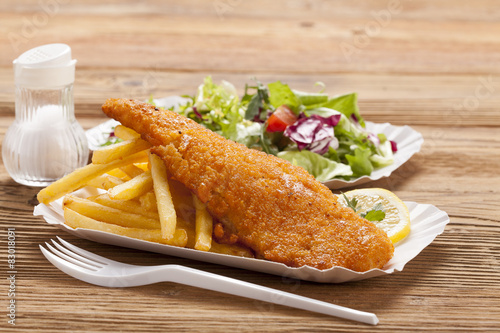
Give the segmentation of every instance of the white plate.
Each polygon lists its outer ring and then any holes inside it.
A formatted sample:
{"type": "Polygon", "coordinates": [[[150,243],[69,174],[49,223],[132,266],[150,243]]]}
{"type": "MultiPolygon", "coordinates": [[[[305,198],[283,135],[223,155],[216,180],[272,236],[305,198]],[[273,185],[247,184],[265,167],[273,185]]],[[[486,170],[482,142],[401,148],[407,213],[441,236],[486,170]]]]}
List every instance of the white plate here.
{"type": "MultiPolygon", "coordinates": [[[[407,238],[396,244],[393,258],[381,269],[373,269],[369,271],[360,273],[341,267],[336,267],[325,270],[320,270],[307,266],[299,268],[292,268],[283,264],[264,260],[232,256],[177,247],[144,241],[99,231],[84,229],[72,229],[64,224],[62,205],[62,198],[48,205],[40,204],[34,208],[34,216],[42,216],[49,224],[54,225],[76,236],[97,242],[175,256],[261,272],[277,275],[286,278],[293,278],[324,283],[337,283],[360,280],[388,274],[398,271],[402,271],[404,266],[434,240],[436,236],[442,233],[449,220],[448,215],[434,206],[426,204],[420,204],[413,202],[405,202],[410,212],[411,224],[411,231],[407,238]]],[[[75,194],[84,197],[95,193],[86,188],[76,192],[75,194]]]]}
{"type": "MultiPolygon", "coordinates": [[[[388,123],[380,123],[366,122],[366,129],[370,132],[377,134],[382,133],[390,140],[397,142],[398,150],[394,155],[394,163],[386,167],[374,170],[370,176],[365,176],[347,181],[340,179],[333,179],[322,183],[331,189],[338,189],[362,184],[380,179],[388,176],[411,158],[415,153],[419,152],[424,140],[421,134],[408,126],[395,126],[388,123]]],[[[108,140],[109,136],[113,129],[119,122],[111,119],[91,129],[86,132],[90,150],[97,149],[108,140]]],[[[153,100],[158,107],[175,108],[184,103],[188,100],[178,96],[172,96],[153,100]]]]}

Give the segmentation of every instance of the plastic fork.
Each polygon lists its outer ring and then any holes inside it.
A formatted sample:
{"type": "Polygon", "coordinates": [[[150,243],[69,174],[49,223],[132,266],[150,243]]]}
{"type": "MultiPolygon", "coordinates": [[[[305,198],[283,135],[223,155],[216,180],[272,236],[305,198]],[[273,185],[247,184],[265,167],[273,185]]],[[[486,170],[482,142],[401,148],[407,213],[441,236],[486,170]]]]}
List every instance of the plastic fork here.
{"type": "Polygon", "coordinates": [[[375,314],[356,310],[316,300],[270,288],[178,265],[141,266],[126,264],[108,259],[77,247],[58,237],[60,244],[52,239],[53,246],[46,242],[47,249],[40,244],[40,248],[45,257],[54,265],[65,273],[88,283],[106,287],[131,287],[163,282],[172,282],[239,296],[319,313],[374,325],[378,324],[378,319],[375,314]]]}

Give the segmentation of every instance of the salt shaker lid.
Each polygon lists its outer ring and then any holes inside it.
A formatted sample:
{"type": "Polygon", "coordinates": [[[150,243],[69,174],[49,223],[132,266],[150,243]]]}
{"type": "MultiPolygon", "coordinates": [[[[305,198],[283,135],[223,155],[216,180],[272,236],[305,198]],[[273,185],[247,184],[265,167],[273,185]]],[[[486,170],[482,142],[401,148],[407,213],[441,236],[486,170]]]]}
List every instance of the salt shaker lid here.
{"type": "Polygon", "coordinates": [[[73,83],[75,76],[75,68],[76,60],[71,59],[71,49],[68,45],[60,43],[54,43],[40,46],[27,51],[22,54],[13,61],[15,82],[18,85],[34,89],[51,89],[61,87],[73,83]]]}

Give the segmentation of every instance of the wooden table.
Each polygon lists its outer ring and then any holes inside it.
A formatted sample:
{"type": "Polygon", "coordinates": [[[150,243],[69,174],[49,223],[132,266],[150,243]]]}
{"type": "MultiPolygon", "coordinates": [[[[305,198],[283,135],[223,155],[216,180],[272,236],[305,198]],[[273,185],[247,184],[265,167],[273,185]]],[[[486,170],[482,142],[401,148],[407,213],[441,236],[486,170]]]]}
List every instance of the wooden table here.
{"type": "Polygon", "coordinates": [[[4,0],[0,5],[0,140],[14,119],[14,89],[12,60],[30,48],[51,42],[69,43],[78,62],[74,91],[77,118],[86,130],[106,120],[99,107],[107,97],[145,98],[193,93],[206,75],[228,80],[241,89],[254,77],[266,83],[279,79],[300,90],[311,90],[316,81],[324,82],[330,95],[358,91],[361,111],[367,120],[411,126],[426,138],[421,151],[389,178],[365,185],[390,189],[403,199],[432,204],[447,212],[451,219],[444,232],[400,272],[387,276],[343,284],[324,284],[286,280],[276,276],[79,240],[33,216],[34,197],[40,189],[17,185],[0,165],[1,318],[0,331],[121,331],[140,332],[169,331],[232,332],[247,331],[280,332],[301,331],[310,332],[333,331],[367,332],[376,331],[500,331],[500,111],[500,1],[427,1],[383,0],[355,2],[318,0],[266,1],[212,0],[122,2],[118,1],[4,0]],[[52,266],[40,253],[38,245],[58,235],[83,248],[124,262],[139,264],[180,264],[336,304],[376,313],[381,322],[375,327],[308,312],[169,283],[123,289],[102,288],[73,279],[52,266]],[[7,261],[9,227],[16,230],[16,327],[10,326],[7,315],[9,280],[7,261]]]}

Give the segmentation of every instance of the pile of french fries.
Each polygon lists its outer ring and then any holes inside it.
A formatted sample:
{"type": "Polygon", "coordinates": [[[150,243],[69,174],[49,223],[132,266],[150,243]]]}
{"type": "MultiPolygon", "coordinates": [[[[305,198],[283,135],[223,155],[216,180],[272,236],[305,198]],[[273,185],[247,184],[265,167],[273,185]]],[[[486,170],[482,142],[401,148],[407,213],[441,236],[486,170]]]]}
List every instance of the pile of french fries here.
{"type": "Polygon", "coordinates": [[[63,205],[65,224],[73,228],[91,229],[152,242],[238,256],[253,257],[252,251],[244,247],[232,244],[219,244],[212,238],[213,221],[204,204],[183,185],[169,177],[163,159],[149,151],[150,144],[141,138],[138,133],[122,125],[115,126],[114,135],[123,141],[95,150],[92,157],[92,163],[76,170],[48,186],[39,192],[37,197],[39,202],[46,204],[63,197],[63,205]],[[79,197],[71,193],[83,187],[94,189],[95,194],[85,198],[79,197]]]}

